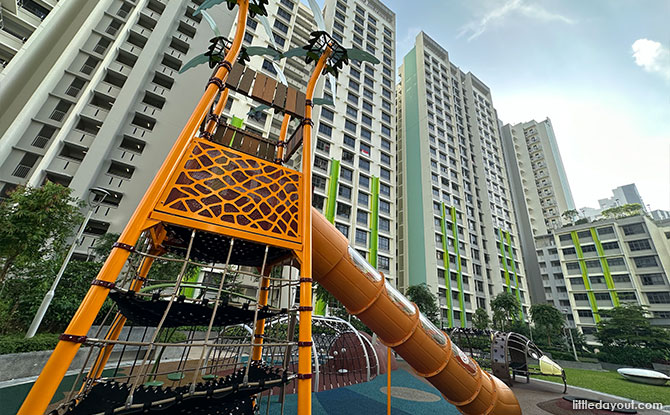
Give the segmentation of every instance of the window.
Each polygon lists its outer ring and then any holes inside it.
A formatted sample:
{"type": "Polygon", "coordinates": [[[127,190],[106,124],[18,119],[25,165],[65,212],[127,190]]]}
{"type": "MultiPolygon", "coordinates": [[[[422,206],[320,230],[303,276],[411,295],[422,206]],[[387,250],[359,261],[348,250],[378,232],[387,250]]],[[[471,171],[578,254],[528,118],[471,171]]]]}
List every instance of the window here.
{"type": "Polygon", "coordinates": [[[390,186],[386,184],[382,183],[380,183],[379,189],[381,194],[385,196],[390,196],[390,186]]]}
{"type": "Polygon", "coordinates": [[[365,171],[369,171],[370,169],[370,161],[360,158],[359,161],[359,168],[365,171]]]}
{"type": "Polygon", "coordinates": [[[359,191],[358,196],[358,202],[359,206],[361,206],[368,207],[369,203],[369,195],[366,193],[359,191]]]}
{"type": "Polygon", "coordinates": [[[381,125],[381,133],[386,136],[390,136],[391,135],[391,131],[390,128],[385,125],[381,125]]]}
{"type": "Polygon", "coordinates": [[[670,304],[670,293],[668,292],[654,292],[652,293],[646,293],[648,300],[650,304],[670,304]]]}
{"type": "Polygon", "coordinates": [[[586,318],[592,318],[593,316],[592,311],[590,310],[578,310],[578,313],[579,317],[586,318]]]}
{"type": "Polygon", "coordinates": [[[380,250],[388,252],[390,249],[390,239],[387,237],[383,236],[379,236],[378,239],[378,245],[380,250]]]}
{"type": "Polygon", "coordinates": [[[642,240],[630,241],[628,242],[629,248],[632,251],[636,251],[652,249],[650,243],[648,239],[640,239],[642,240]]]}
{"type": "Polygon", "coordinates": [[[366,225],[368,224],[368,214],[367,212],[360,209],[357,210],[357,215],[356,220],[357,224],[366,225]]]}
{"type": "Polygon", "coordinates": [[[599,292],[594,294],[596,299],[596,300],[607,301],[611,300],[609,293],[605,293],[599,292]]]}
{"type": "Polygon", "coordinates": [[[568,241],[572,241],[571,234],[563,234],[559,236],[560,241],[564,241],[564,242],[568,241]]]}
{"type": "Polygon", "coordinates": [[[607,260],[608,266],[612,267],[621,266],[625,266],[625,262],[623,258],[621,257],[618,257],[614,258],[608,258],[607,260]]]}
{"type": "Polygon", "coordinates": [[[345,119],[345,129],[355,134],[357,130],[357,127],[355,123],[347,119],[345,119]]]}
{"type": "Polygon", "coordinates": [[[570,263],[566,263],[566,268],[569,270],[573,270],[578,271],[580,270],[580,266],[578,262],[568,262],[570,263]]]}
{"type": "Polygon", "coordinates": [[[314,175],[312,179],[312,183],[315,188],[317,188],[325,190],[326,186],[326,179],[320,176],[316,175],[314,175]]]}
{"type": "Polygon", "coordinates": [[[620,274],[618,275],[613,275],[612,277],[614,282],[617,283],[630,283],[630,278],[628,275],[624,274],[620,274]]]}
{"type": "Polygon", "coordinates": [[[378,256],[378,268],[381,270],[385,271],[389,271],[390,265],[390,261],[388,257],[382,256],[378,256]]]}
{"type": "Polygon", "coordinates": [[[580,238],[590,238],[591,236],[591,235],[590,231],[581,231],[577,233],[577,236],[580,238]]]}
{"type": "Polygon", "coordinates": [[[343,143],[344,145],[353,149],[355,146],[356,142],[354,138],[346,134],[345,134],[343,138],[343,143]]]}
{"type": "Polygon", "coordinates": [[[390,166],[391,162],[391,160],[390,155],[384,153],[380,153],[380,161],[385,165],[390,166]]]}
{"type": "Polygon", "coordinates": [[[349,219],[351,212],[351,207],[348,205],[341,203],[337,202],[337,208],[336,210],[337,216],[349,219]]]}
{"type": "Polygon", "coordinates": [[[312,206],[320,210],[323,210],[323,206],[325,201],[325,197],[321,195],[317,194],[313,194],[312,202],[312,206]]]}
{"type": "Polygon", "coordinates": [[[382,138],[381,143],[381,148],[387,150],[391,151],[391,143],[389,140],[385,139],[382,138]]]}
{"type": "Polygon", "coordinates": [[[275,19],[274,23],[274,27],[285,34],[287,34],[289,29],[287,25],[276,19],[275,19]]]}
{"type": "Polygon", "coordinates": [[[571,247],[569,248],[562,249],[563,254],[566,255],[576,255],[576,249],[571,247]]]}
{"type": "Polygon", "coordinates": [[[620,301],[631,301],[636,302],[637,298],[635,292],[617,292],[618,297],[620,301]]]}
{"type": "Polygon", "coordinates": [[[664,274],[662,273],[653,273],[649,274],[645,274],[639,276],[641,280],[643,285],[666,285],[666,279],[664,274]]]}
{"type": "Polygon", "coordinates": [[[642,257],[637,257],[633,258],[633,259],[637,268],[646,268],[659,266],[657,260],[655,256],[644,256],[642,257]]]}
{"type": "MultiPolygon", "coordinates": [[[[360,85],[359,83],[351,79],[349,81],[349,88],[357,92],[359,91],[360,85]]],[[[352,94],[350,94],[350,97],[354,95],[352,94]]],[[[351,99],[350,100],[351,102],[351,99]]]]}
{"type": "Polygon", "coordinates": [[[342,161],[350,163],[353,163],[354,159],[354,154],[348,151],[344,150],[343,149],[342,156],[342,161]]]}
{"type": "Polygon", "coordinates": [[[389,214],[390,212],[390,202],[380,199],[379,202],[379,210],[384,213],[389,214]]]}
{"type": "Polygon", "coordinates": [[[291,10],[293,10],[294,5],[292,1],[290,0],[281,0],[281,4],[287,7],[291,10]]]}
{"type": "Polygon", "coordinates": [[[619,246],[617,242],[615,241],[613,242],[608,242],[602,243],[602,246],[604,250],[618,250],[619,248],[619,246]]]}
{"type": "Polygon", "coordinates": [[[586,245],[582,246],[582,250],[585,254],[586,253],[596,252],[596,248],[595,245],[586,245]]]}
{"type": "Polygon", "coordinates": [[[622,226],[622,229],[625,235],[629,235],[640,234],[645,233],[645,229],[643,224],[641,223],[636,223],[634,224],[633,224],[622,226]]]}
{"type": "Polygon", "coordinates": [[[338,191],[338,195],[343,198],[349,200],[351,199],[351,194],[352,190],[351,187],[340,184],[339,187],[338,191]]]}
{"type": "Polygon", "coordinates": [[[358,105],[358,96],[350,92],[348,92],[348,94],[347,98],[349,102],[355,105],[358,105]]]}
{"type": "Polygon", "coordinates": [[[346,112],[347,115],[357,119],[358,115],[358,110],[355,108],[349,105],[347,105],[346,112]]]}
{"type": "Polygon", "coordinates": [[[390,220],[385,218],[380,217],[379,220],[379,228],[381,231],[390,232],[390,220]]]}
{"type": "Polygon", "coordinates": [[[360,134],[361,138],[366,140],[367,141],[371,141],[372,135],[370,131],[364,128],[361,128],[361,130],[360,134]]]}
{"type": "Polygon", "coordinates": [[[334,115],[333,111],[330,110],[326,108],[322,108],[321,111],[321,117],[331,121],[333,121],[334,115]]]}
{"type": "Polygon", "coordinates": [[[340,178],[347,181],[351,182],[353,177],[353,171],[347,168],[342,167],[340,171],[340,178]]]}
{"type": "Polygon", "coordinates": [[[588,297],[586,293],[575,293],[574,296],[574,300],[577,301],[588,301],[588,297]]]}
{"type": "Polygon", "coordinates": [[[328,153],[330,149],[330,143],[327,142],[321,139],[317,139],[316,149],[317,147],[317,149],[325,152],[328,153]]]}
{"type": "Polygon", "coordinates": [[[327,172],[328,168],[328,160],[325,159],[319,156],[315,156],[314,163],[314,167],[323,171],[327,172]]]}
{"type": "Polygon", "coordinates": [[[331,137],[332,133],[332,127],[322,123],[319,123],[319,130],[318,128],[319,133],[320,133],[328,137],[331,137]]]}
{"type": "Polygon", "coordinates": [[[364,230],[356,228],[355,238],[355,242],[358,244],[366,245],[367,247],[367,236],[368,232],[364,230]]]}
{"type": "Polygon", "coordinates": [[[371,150],[370,145],[360,142],[360,152],[364,155],[368,157],[370,156],[370,152],[371,150]]]}
{"type": "Polygon", "coordinates": [[[372,126],[372,118],[369,116],[365,114],[362,114],[361,118],[361,122],[366,125],[371,126],[372,126]]]}
{"type": "Polygon", "coordinates": [[[277,74],[276,70],[273,65],[268,59],[264,59],[262,66],[263,69],[275,75],[277,74]]]}
{"type": "Polygon", "coordinates": [[[391,179],[391,174],[390,170],[386,169],[382,167],[381,169],[380,167],[380,175],[381,179],[388,180],[390,181],[391,179]]]}
{"type": "Polygon", "coordinates": [[[598,228],[597,231],[598,235],[602,236],[614,234],[614,229],[611,227],[608,227],[604,228],[598,228]]]}
{"type": "Polygon", "coordinates": [[[348,238],[349,234],[349,226],[336,222],[335,225],[336,229],[346,237],[348,238]]]}

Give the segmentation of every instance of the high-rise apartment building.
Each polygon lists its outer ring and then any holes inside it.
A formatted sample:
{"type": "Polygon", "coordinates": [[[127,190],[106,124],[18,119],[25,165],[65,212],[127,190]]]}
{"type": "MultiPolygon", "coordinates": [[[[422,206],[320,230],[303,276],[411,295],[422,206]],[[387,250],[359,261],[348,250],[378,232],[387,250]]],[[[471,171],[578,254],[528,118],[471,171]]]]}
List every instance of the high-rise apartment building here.
{"type": "MultiPolygon", "coordinates": [[[[111,194],[93,215],[78,253],[84,255],[96,238],[108,231],[121,232],[199,99],[211,71],[206,64],[180,75],[179,69],[195,51],[203,54],[213,33],[204,19],[192,14],[202,1],[172,0],[103,0],[99,1],[69,0],[60,2],[30,39],[29,44],[3,72],[3,83],[0,89],[0,101],[13,103],[0,109],[0,190],[3,195],[22,183],[39,186],[47,179],[73,188],[73,196],[86,200],[90,188],[101,187],[111,194]],[[56,56],[40,53],[50,47],[62,50],[56,56]]],[[[228,31],[236,14],[223,7],[210,10],[222,29],[228,31]]]]}
{"type": "Polygon", "coordinates": [[[619,206],[622,206],[626,204],[639,204],[645,212],[647,209],[641,197],[635,184],[632,183],[612,189],[612,197],[598,200],[600,209],[606,209],[619,206]]]}
{"type": "Polygon", "coordinates": [[[54,7],[57,7],[57,0],[9,0],[0,2],[0,79],[2,79],[2,73],[5,68],[17,53],[21,50],[32,34],[40,25],[54,7]]]}
{"type": "MultiPolygon", "coordinates": [[[[322,12],[327,32],[344,47],[357,47],[374,55],[381,61],[377,65],[352,61],[341,71],[336,81],[334,98],[331,93],[330,80],[326,77],[321,78],[315,89],[315,96],[331,98],[334,105],[317,106],[314,110],[313,169],[313,205],[322,212],[366,259],[382,271],[389,280],[396,281],[395,238],[396,219],[395,198],[395,114],[394,103],[395,55],[395,14],[378,0],[326,0],[322,12]]],[[[312,31],[317,30],[311,10],[300,2],[281,0],[267,6],[275,46],[282,51],[306,45],[312,31]]],[[[283,114],[266,114],[255,119],[246,115],[253,105],[247,98],[232,95],[224,115],[245,118],[246,127],[258,132],[269,131],[269,138],[276,139],[279,135],[283,114]]],[[[314,65],[305,65],[303,57],[274,62],[280,67],[290,85],[304,90],[314,65]]],[[[272,46],[264,29],[257,19],[250,19],[244,44],[248,46],[272,46]]],[[[252,57],[250,66],[270,76],[277,77],[270,57],[252,57]]],[[[288,162],[296,166],[301,162],[299,153],[288,162]]]]}
{"type": "Polygon", "coordinates": [[[519,228],[522,250],[526,268],[531,296],[535,302],[549,302],[564,312],[567,318],[571,315],[566,307],[566,290],[551,232],[561,226],[565,221],[561,216],[564,211],[576,209],[552,125],[548,118],[542,122],[531,121],[514,125],[507,124],[501,127],[504,155],[509,175],[513,203],[519,228]]]}
{"type": "Polygon", "coordinates": [[[670,281],[668,277],[670,270],[670,222],[655,222],[644,214],[620,219],[612,219],[566,227],[558,230],[554,236],[566,282],[573,320],[583,333],[589,336],[595,333],[597,322],[601,320],[600,312],[625,303],[632,303],[646,306],[652,318],[652,324],[670,327],[670,281]]]}
{"type": "Polygon", "coordinates": [[[424,33],[419,33],[414,47],[404,58],[400,71],[401,82],[398,92],[398,216],[399,284],[403,287],[425,283],[439,296],[444,325],[467,326],[475,309],[481,307],[490,311],[489,303],[494,296],[506,290],[519,297],[525,316],[530,305],[516,221],[511,201],[511,192],[503,157],[497,117],[489,88],[472,73],[465,73],[450,61],[447,51],[424,33]]]}

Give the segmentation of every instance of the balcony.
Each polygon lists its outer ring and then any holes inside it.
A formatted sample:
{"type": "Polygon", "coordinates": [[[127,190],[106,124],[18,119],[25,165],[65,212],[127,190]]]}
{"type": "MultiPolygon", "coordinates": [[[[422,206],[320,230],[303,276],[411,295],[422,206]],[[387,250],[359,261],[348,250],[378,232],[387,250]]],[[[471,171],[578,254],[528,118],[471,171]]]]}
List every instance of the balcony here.
{"type": "Polygon", "coordinates": [[[95,135],[80,130],[74,129],[66,136],[65,141],[73,144],[77,146],[89,148],[92,144],[95,138],[95,135]]]}
{"type": "Polygon", "coordinates": [[[47,170],[60,175],[64,175],[70,177],[74,176],[80,164],[80,161],[59,156],[53,159],[47,170]]]}
{"type": "Polygon", "coordinates": [[[108,96],[108,97],[117,98],[120,92],[120,88],[118,87],[103,81],[101,81],[95,88],[94,90],[99,93],[108,96]]]}
{"type": "Polygon", "coordinates": [[[88,105],[81,111],[81,115],[82,115],[97,121],[104,122],[105,119],[108,113],[108,111],[104,109],[92,105],[88,105]]]}

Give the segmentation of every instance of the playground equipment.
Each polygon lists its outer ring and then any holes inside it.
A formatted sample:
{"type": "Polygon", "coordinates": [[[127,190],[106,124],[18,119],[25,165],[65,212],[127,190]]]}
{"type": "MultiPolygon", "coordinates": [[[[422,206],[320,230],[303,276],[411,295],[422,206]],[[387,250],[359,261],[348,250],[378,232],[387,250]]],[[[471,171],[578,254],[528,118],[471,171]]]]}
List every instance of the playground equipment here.
{"type": "Polygon", "coordinates": [[[493,375],[511,385],[518,375],[526,377],[526,384],[530,382],[530,375],[539,375],[560,377],[564,386],[563,394],[567,391],[567,383],[565,371],[548,357],[534,343],[524,336],[518,333],[487,330],[480,330],[468,328],[454,328],[449,331],[450,336],[458,343],[469,356],[475,358],[482,366],[492,370],[493,375]],[[535,364],[540,369],[534,368],[535,364]]]}
{"type": "Polygon", "coordinates": [[[264,393],[284,395],[291,384],[296,386],[299,414],[311,414],[311,392],[327,383],[316,379],[331,370],[334,376],[353,374],[356,381],[367,380],[380,365],[372,345],[331,321],[315,327],[312,312],[312,277],[319,282],[401,356],[465,414],[519,415],[517,399],[504,383],[485,372],[360,256],[325,218],[311,208],[311,142],[313,94],[316,82],[321,73],[336,73],[350,59],[371,60],[364,52],[345,49],[324,32],[316,32],[302,51],[286,52],[292,56],[306,55],[306,63],[316,62],[305,94],[237,63],[249,13],[264,14],[267,0],[225,0],[230,8],[239,7],[234,41],[216,37],[207,55],[214,70],[205,92],[112,251],[19,411],[20,415],[43,414],[81,345],[93,346],[77,383],[65,400],[51,409],[53,414],[121,414],[144,413],[235,414],[252,412],[264,393]],[[248,96],[285,115],[278,142],[229,125],[221,116],[229,90],[248,96]],[[281,166],[302,147],[302,172],[281,166]],[[138,341],[119,338],[125,325],[145,331],[138,341]],[[89,336],[89,329],[97,318],[109,330],[89,336]],[[366,359],[342,359],[342,353],[356,348],[366,359]],[[287,117],[301,121],[289,140],[287,117]],[[100,313],[106,299],[111,298],[115,305],[100,313]],[[116,362],[109,362],[113,352],[120,357],[116,362]],[[256,287],[249,296],[243,286],[256,287]]]}

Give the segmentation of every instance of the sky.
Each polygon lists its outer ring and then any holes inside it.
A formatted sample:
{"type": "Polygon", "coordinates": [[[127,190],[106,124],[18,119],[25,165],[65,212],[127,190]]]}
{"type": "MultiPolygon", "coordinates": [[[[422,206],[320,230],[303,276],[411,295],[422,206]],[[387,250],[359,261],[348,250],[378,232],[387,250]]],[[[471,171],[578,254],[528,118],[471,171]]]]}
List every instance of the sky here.
{"type": "Polygon", "coordinates": [[[645,203],[653,209],[670,210],[670,22],[670,0],[382,0],[396,15],[397,65],[413,46],[416,35],[422,30],[446,49],[452,62],[466,72],[470,71],[490,87],[499,118],[505,123],[551,119],[571,188],[577,207],[598,207],[597,200],[611,196],[611,188],[635,182],[645,203]]]}

